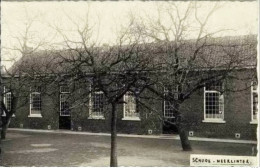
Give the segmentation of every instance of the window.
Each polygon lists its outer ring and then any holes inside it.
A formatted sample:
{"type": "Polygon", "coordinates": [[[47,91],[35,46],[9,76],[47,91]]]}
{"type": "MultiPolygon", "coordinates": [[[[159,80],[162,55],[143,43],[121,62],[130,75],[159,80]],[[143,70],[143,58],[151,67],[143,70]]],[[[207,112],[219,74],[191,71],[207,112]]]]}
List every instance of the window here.
{"type": "Polygon", "coordinates": [[[252,104],[251,113],[251,122],[249,123],[256,124],[257,124],[258,120],[258,97],[257,86],[257,82],[252,82],[251,91],[251,100],[252,104]]]}
{"type": "Polygon", "coordinates": [[[5,104],[7,111],[10,111],[11,109],[11,92],[9,92],[5,94],[5,104]]]}
{"type": "MultiPolygon", "coordinates": [[[[175,111],[176,112],[174,108],[175,108],[174,102],[172,102],[168,100],[164,100],[164,117],[167,118],[175,118],[174,113],[175,115],[175,111]]],[[[174,90],[170,92],[168,89],[164,88],[164,96],[167,97],[171,95],[169,94],[174,94],[173,97],[174,95],[174,99],[178,99],[178,90],[177,88],[174,90]]]]}
{"type": "Polygon", "coordinates": [[[174,113],[174,104],[169,101],[165,100],[164,101],[164,117],[167,118],[175,118],[174,113]]]}
{"type": "MultiPolygon", "coordinates": [[[[11,98],[11,92],[7,92],[5,86],[4,88],[4,103],[7,110],[8,111],[12,110],[11,109],[11,100],[12,96],[11,98]]],[[[2,116],[6,116],[6,112],[5,114],[4,110],[2,116]]],[[[14,114],[13,115],[14,117],[14,114]]]]}
{"type": "Polygon", "coordinates": [[[90,118],[93,119],[104,119],[104,93],[101,91],[95,91],[95,92],[90,94],[90,118]]]}
{"type": "Polygon", "coordinates": [[[39,87],[33,87],[32,89],[31,87],[30,102],[30,113],[29,117],[42,117],[41,114],[41,88],[39,87]]]}
{"type": "Polygon", "coordinates": [[[123,120],[140,120],[140,117],[138,111],[137,113],[137,108],[136,97],[133,92],[128,91],[124,96],[124,115],[123,120]]]}
{"type": "Polygon", "coordinates": [[[224,95],[220,92],[223,88],[222,87],[222,82],[216,82],[210,85],[206,85],[204,88],[204,118],[203,122],[210,122],[225,123],[224,118],[224,95]]]}
{"type": "Polygon", "coordinates": [[[60,116],[70,116],[70,106],[68,100],[70,94],[69,87],[65,86],[60,86],[60,116]]]}

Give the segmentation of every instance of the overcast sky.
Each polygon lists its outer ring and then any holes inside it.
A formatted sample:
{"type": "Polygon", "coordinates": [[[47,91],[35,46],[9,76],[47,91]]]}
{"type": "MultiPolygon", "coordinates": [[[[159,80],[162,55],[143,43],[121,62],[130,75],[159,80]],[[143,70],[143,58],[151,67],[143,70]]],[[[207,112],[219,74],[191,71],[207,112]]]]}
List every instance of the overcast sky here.
{"type": "MultiPolygon", "coordinates": [[[[20,34],[24,34],[25,23],[30,19],[35,18],[31,31],[35,39],[41,39],[52,40],[52,42],[59,42],[61,39],[55,36],[55,32],[50,26],[56,25],[63,29],[66,29],[68,34],[70,34],[68,30],[72,30],[73,26],[73,22],[82,23],[87,20],[86,19],[87,10],[89,13],[89,23],[95,26],[93,34],[101,43],[112,44],[115,40],[117,32],[120,29],[121,25],[127,25],[127,21],[130,12],[135,15],[156,17],[158,5],[166,6],[167,2],[141,1],[121,1],[117,2],[113,1],[107,1],[101,2],[97,1],[89,2],[75,2],[69,1],[59,2],[48,1],[44,2],[1,2],[2,14],[1,20],[2,32],[2,46],[10,47],[17,46],[17,41],[14,37],[20,37],[20,34]]],[[[230,36],[252,34],[257,34],[258,30],[258,4],[255,0],[251,2],[221,2],[222,7],[213,14],[208,23],[207,30],[209,32],[223,29],[227,29],[229,30],[219,34],[219,36],[230,36]]],[[[200,16],[203,16],[210,10],[214,3],[206,1],[208,2],[198,2],[200,7],[200,16]]],[[[2,58],[5,59],[11,58],[10,52],[2,51],[2,58]]],[[[179,9],[185,8],[187,4],[186,2],[178,2],[179,9]]],[[[10,61],[4,61],[4,65],[11,66],[10,61]]],[[[189,37],[192,38],[192,32],[189,37]]],[[[71,37],[74,37],[71,32],[71,37]]]]}

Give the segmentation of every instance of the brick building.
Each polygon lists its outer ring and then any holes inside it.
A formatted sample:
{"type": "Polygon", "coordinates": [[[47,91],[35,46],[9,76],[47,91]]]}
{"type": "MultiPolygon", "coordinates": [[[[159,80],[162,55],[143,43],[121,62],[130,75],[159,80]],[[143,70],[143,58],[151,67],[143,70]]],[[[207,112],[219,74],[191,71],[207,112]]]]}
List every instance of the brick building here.
{"type": "MultiPolygon", "coordinates": [[[[190,136],[210,137],[219,138],[227,138],[256,139],[256,135],[258,119],[258,102],[257,81],[241,81],[237,79],[228,79],[223,83],[217,83],[210,86],[206,86],[195,93],[182,105],[180,110],[183,114],[187,128],[190,136]],[[220,93],[219,89],[227,86],[238,89],[245,85],[250,86],[237,92],[228,92],[220,93]]],[[[65,99],[71,94],[69,88],[65,85],[54,83],[45,87],[46,92],[56,93],[50,96],[42,91],[40,87],[31,87],[29,97],[30,101],[19,109],[11,121],[10,127],[22,128],[45,129],[70,129],[76,131],[105,132],[110,132],[109,106],[104,105],[102,101],[104,97],[103,92],[95,92],[90,94],[89,103],[70,108],[71,105],[65,99]]],[[[145,108],[137,104],[136,97],[131,93],[127,92],[124,97],[125,104],[121,104],[117,109],[117,128],[119,133],[140,134],[153,134],[176,133],[178,129],[173,125],[168,125],[163,120],[169,120],[174,121],[173,111],[166,100],[158,101],[154,100],[148,103],[159,112],[156,116],[145,108]]],[[[234,76],[246,77],[256,72],[256,59],[252,65],[234,70],[234,76]]],[[[11,94],[6,93],[4,97],[4,101],[8,109],[10,109],[11,94]]],[[[8,80],[7,76],[4,80],[8,80]]],[[[142,94],[149,94],[145,92],[142,94]]]]}

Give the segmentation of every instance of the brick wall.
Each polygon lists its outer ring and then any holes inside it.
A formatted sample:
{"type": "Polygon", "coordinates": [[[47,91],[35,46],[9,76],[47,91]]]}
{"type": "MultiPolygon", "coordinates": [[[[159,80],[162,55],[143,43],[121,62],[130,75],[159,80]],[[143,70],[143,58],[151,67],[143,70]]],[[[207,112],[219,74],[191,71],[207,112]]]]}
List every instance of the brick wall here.
{"type": "MultiPolygon", "coordinates": [[[[186,102],[182,105],[181,110],[185,115],[185,119],[188,124],[188,130],[194,131],[194,136],[210,137],[219,138],[235,138],[235,133],[240,133],[241,139],[256,139],[256,132],[257,124],[250,124],[251,118],[251,88],[244,89],[246,84],[248,84],[252,81],[239,81],[235,79],[229,79],[227,82],[227,87],[232,88],[238,90],[242,89],[242,91],[236,92],[224,92],[224,121],[227,123],[206,123],[202,122],[204,118],[204,107],[203,90],[199,91],[195,94],[186,102]]],[[[240,77],[248,75],[249,72],[245,71],[241,71],[235,74],[240,76],[240,77]]]]}
{"type": "MultiPolygon", "coordinates": [[[[204,96],[203,89],[192,95],[191,98],[183,103],[180,108],[184,115],[184,119],[188,131],[194,131],[194,136],[221,138],[235,138],[235,133],[241,133],[241,139],[256,139],[256,132],[257,124],[250,124],[251,118],[251,89],[249,88],[239,92],[230,92],[224,93],[224,119],[227,123],[206,123],[202,122],[204,118],[204,96]]],[[[59,129],[59,86],[48,86],[47,90],[53,91],[57,90],[57,93],[51,97],[46,95],[42,95],[42,118],[29,118],[29,104],[27,104],[18,110],[16,115],[11,122],[10,127],[19,127],[22,123],[24,128],[47,129],[50,124],[52,129],[59,129]]],[[[123,116],[123,105],[118,105],[117,110],[118,118],[117,123],[118,133],[141,134],[148,134],[148,130],[152,130],[153,134],[162,134],[162,122],[160,119],[163,114],[163,102],[154,100],[145,100],[144,102],[154,109],[154,111],[141,106],[139,108],[141,121],[132,121],[122,120],[123,116]]],[[[89,111],[87,105],[83,105],[73,109],[71,113],[72,129],[77,131],[80,126],[82,131],[99,132],[110,132],[110,113],[111,107],[107,106],[105,108],[105,119],[89,119],[89,111]]],[[[232,79],[227,81],[229,87],[236,88],[242,88],[246,83],[232,79]]],[[[245,71],[240,71],[236,75],[245,76],[251,72],[245,71]]],[[[148,94],[147,92],[142,94],[148,94]]]]}

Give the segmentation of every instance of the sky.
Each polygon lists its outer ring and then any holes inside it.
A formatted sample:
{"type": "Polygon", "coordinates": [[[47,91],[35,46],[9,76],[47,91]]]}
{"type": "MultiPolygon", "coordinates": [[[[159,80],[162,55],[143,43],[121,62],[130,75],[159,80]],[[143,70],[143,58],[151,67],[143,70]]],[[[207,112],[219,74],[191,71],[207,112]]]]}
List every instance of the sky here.
{"type": "MultiPolygon", "coordinates": [[[[100,44],[115,44],[116,38],[122,27],[127,27],[129,20],[129,15],[140,16],[155,19],[158,17],[158,7],[163,7],[163,9],[168,7],[167,1],[117,1],[91,1],[93,2],[79,1],[75,2],[71,1],[62,1],[23,2],[7,2],[3,1],[1,5],[2,11],[1,15],[2,43],[2,59],[4,60],[2,64],[7,67],[11,67],[13,58],[19,59],[20,57],[19,53],[9,49],[10,48],[17,48],[19,45],[17,38],[21,40],[21,38],[25,31],[25,25],[33,20],[32,25],[30,28],[30,37],[32,37],[30,46],[33,47],[41,41],[52,43],[58,43],[62,41],[61,37],[57,35],[57,27],[64,32],[70,39],[78,40],[79,36],[75,35],[75,25],[79,26],[81,29],[85,23],[89,23],[92,29],[93,39],[97,40],[100,44]]],[[[252,34],[257,34],[258,30],[258,5],[257,1],[245,2],[232,2],[226,1],[219,4],[221,6],[218,10],[214,12],[207,24],[206,28],[207,32],[212,32],[220,30],[226,30],[216,35],[218,36],[232,36],[252,34]]],[[[199,7],[198,16],[203,19],[216,2],[201,1],[197,3],[199,7]]],[[[175,2],[182,13],[186,8],[189,2],[175,2]]],[[[162,16],[164,22],[167,26],[168,22],[165,12],[162,16]]],[[[187,35],[187,38],[194,38],[196,34],[192,32],[187,35]]],[[[190,27],[196,27],[190,19],[190,27]]]]}

